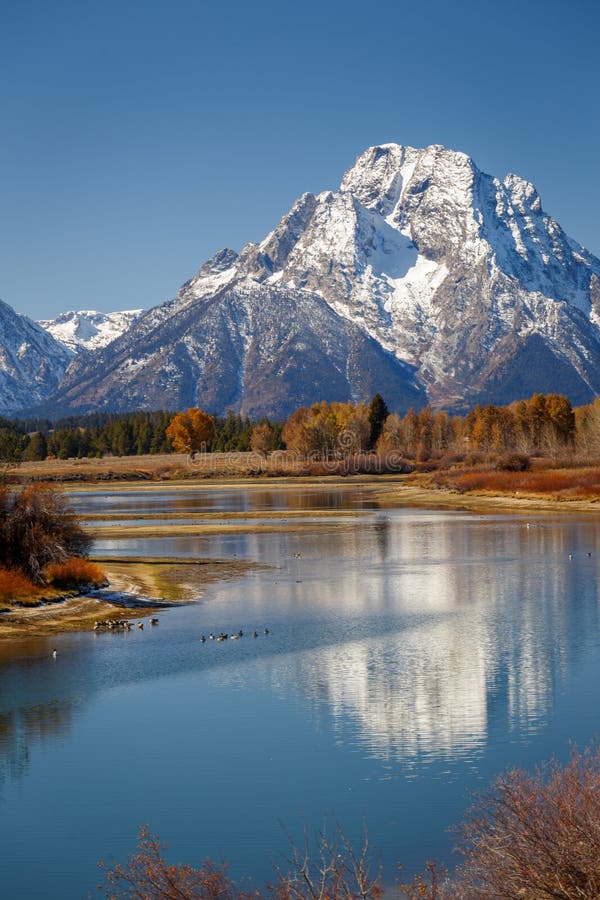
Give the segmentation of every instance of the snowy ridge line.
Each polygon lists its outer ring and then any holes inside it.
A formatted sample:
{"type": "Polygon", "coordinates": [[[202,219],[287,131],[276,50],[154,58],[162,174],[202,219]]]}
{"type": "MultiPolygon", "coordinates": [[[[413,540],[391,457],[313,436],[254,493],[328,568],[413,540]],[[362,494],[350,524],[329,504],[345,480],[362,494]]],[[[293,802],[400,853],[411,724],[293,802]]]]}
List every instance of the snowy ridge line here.
{"type": "MultiPolygon", "coordinates": [[[[367,398],[379,390],[397,411],[426,402],[460,412],[479,402],[507,403],[538,391],[565,393],[576,403],[590,402],[600,391],[600,261],[567,235],[545,209],[532,183],[511,173],[502,179],[483,173],[468,155],[435,144],[421,149],[390,143],[365,149],[344,175],[339,190],[303,194],[260,243],[249,242],[239,251],[220,249],[180,290],[175,298],[127,322],[116,321],[110,342],[72,361],[54,400],[63,408],[142,409],[200,404],[213,412],[279,416],[314,400],[367,398]]],[[[90,327],[88,313],[69,313],[60,340],[75,340],[76,327],[90,327]]],[[[98,333],[82,340],[105,340],[98,333]]]]}

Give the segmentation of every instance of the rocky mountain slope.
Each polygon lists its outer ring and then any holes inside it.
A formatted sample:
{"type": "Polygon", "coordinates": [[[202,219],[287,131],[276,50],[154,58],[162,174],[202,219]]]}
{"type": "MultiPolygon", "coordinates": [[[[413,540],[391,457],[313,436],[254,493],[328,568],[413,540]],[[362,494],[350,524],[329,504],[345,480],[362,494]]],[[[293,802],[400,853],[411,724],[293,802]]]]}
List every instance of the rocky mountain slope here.
{"type": "Polygon", "coordinates": [[[467,155],[438,146],[417,149],[391,144],[368,148],[345,175],[338,191],[303,195],[263,242],[246,245],[240,254],[222,250],[168,303],[146,312],[118,339],[86,361],[74,361],[55,400],[61,408],[75,410],[181,407],[192,403],[219,413],[231,409],[254,415],[283,415],[300,404],[319,399],[364,399],[379,389],[393,409],[429,401],[436,406],[459,410],[478,402],[508,402],[537,390],[566,392],[575,403],[587,402],[600,391],[600,261],[567,236],[544,210],[534,186],[512,174],[501,180],[482,173],[467,155]]]}
{"type": "Polygon", "coordinates": [[[140,316],[142,309],[118,312],[104,313],[93,310],[84,310],[70,311],[63,313],[51,320],[39,320],[38,324],[51,334],[54,338],[76,353],[82,350],[96,350],[104,347],[121,335],[140,316]]]}
{"type": "Polygon", "coordinates": [[[176,300],[147,314],[108,350],[74,361],[57,398],[60,410],[183,408],[194,404],[221,413],[232,408],[252,417],[286,415],[298,406],[320,399],[366,399],[378,390],[398,399],[402,408],[422,405],[426,398],[410,367],[396,360],[358,327],[336,314],[319,296],[308,293],[299,305],[296,291],[259,284],[248,278],[237,284],[219,286],[220,276],[206,266],[203,275],[181,291],[176,300]],[[196,297],[201,281],[204,295],[196,297]]]}
{"type": "Polygon", "coordinates": [[[43,402],[55,392],[73,356],[72,352],[27,317],[18,314],[8,305],[0,300],[0,416],[14,416],[24,409],[43,402]]]}

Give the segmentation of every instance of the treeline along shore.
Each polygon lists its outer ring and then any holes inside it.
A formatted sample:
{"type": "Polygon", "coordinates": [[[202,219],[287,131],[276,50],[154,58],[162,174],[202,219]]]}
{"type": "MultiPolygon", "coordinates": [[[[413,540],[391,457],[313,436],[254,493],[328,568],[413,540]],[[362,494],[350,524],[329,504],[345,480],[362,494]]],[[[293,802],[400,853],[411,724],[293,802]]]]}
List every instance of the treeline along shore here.
{"type": "MultiPolygon", "coordinates": [[[[449,452],[512,452],[589,460],[600,456],[600,399],[589,405],[573,408],[566,397],[558,394],[539,394],[506,406],[477,406],[464,415],[453,415],[427,406],[418,410],[411,409],[403,416],[389,412],[386,401],[377,393],[369,403],[320,402],[296,410],[285,421],[253,420],[233,413],[220,417],[203,413],[210,421],[210,429],[202,434],[202,447],[210,453],[287,450],[299,455],[326,458],[340,457],[353,452],[401,452],[410,460],[424,461],[449,452]]],[[[191,412],[185,413],[157,412],[97,413],[58,419],[0,419],[0,458],[13,461],[41,461],[47,459],[73,459],[166,454],[197,449],[193,429],[183,436],[177,433],[177,422],[186,428],[191,412]]]]}
{"type": "Polygon", "coordinates": [[[428,490],[474,491],[574,495],[589,498],[600,494],[600,399],[589,405],[573,408],[566,396],[542,393],[506,406],[478,406],[462,416],[426,407],[401,415],[390,413],[384,399],[377,393],[369,403],[320,402],[294,411],[286,421],[251,420],[232,413],[220,418],[194,408],[177,414],[164,411],[82,415],[58,420],[0,420],[0,458],[17,467],[9,474],[12,480],[103,481],[150,481],[231,478],[409,474],[428,490]]]}

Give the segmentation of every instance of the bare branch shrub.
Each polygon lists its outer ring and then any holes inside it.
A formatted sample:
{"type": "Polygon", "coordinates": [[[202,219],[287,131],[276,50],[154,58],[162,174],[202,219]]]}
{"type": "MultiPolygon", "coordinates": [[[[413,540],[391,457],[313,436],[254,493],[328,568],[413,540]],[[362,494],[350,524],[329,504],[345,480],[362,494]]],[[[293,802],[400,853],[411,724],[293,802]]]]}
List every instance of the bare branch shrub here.
{"type": "Polygon", "coordinates": [[[356,853],[344,832],[338,828],[333,841],[323,832],[318,836],[316,851],[311,850],[310,841],[306,837],[303,849],[292,843],[291,855],[287,860],[290,871],[277,870],[278,881],[271,889],[273,896],[279,900],[377,900],[382,894],[382,876],[381,869],[371,876],[368,838],[365,833],[360,852],[356,853]]]}
{"type": "Polygon", "coordinates": [[[197,868],[186,865],[171,865],[164,858],[159,840],[145,828],[140,829],[138,850],[130,856],[126,865],[116,865],[112,869],[101,863],[105,876],[104,895],[112,900],[199,900],[378,900],[382,892],[380,871],[373,878],[369,873],[369,849],[366,837],[360,853],[356,854],[342,832],[338,832],[334,843],[322,834],[318,837],[316,853],[312,855],[308,841],[303,849],[293,845],[289,862],[290,872],[276,871],[276,880],[264,889],[247,891],[239,888],[230,878],[225,865],[217,866],[207,859],[197,868]]]}
{"type": "Polygon", "coordinates": [[[207,860],[198,868],[180,864],[174,865],[167,863],[162,854],[163,849],[157,837],[143,827],[140,831],[137,851],[130,855],[127,865],[116,865],[112,869],[101,863],[106,879],[105,896],[114,900],[192,900],[250,900],[252,895],[239,891],[230,879],[224,866],[216,866],[207,860]]]}
{"type": "Polygon", "coordinates": [[[91,539],[81,527],[67,505],[64,497],[56,488],[42,484],[33,484],[18,492],[13,492],[6,489],[0,490],[0,565],[22,571],[36,583],[43,583],[43,569],[50,564],[65,562],[69,557],[86,555],[91,545],[91,539]]]}
{"type": "Polygon", "coordinates": [[[600,897],[600,752],[573,752],[569,764],[563,768],[554,760],[531,775],[519,770],[512,771],[498,779],[491,791],[483,795],[470,811],[460,832],[462,841],[458,849],[464,858],[464,863],[457,872],[453,897],[474,900],[588,900],[600,897]]]}
{"type": "MultiPolygon", "coordinates": [[[[426,872],[399,886],[396,895],[411,900],[597,900],[600,896],[600,752],[573,753],[566,768],[553,761],[530,774],[517,770],[505,774],[472,806],[460,831],[459,851],[464,861],[451,878],[434,863],[427,863],[426,872]]],[[[163,858],[158,840],[142,828],[138,852],[131,856],[127,865],[106,869],[106,897],[136,900],[278,900],[379,900],[383,893],[382,871],[369,872],[369,845],[365,836],[360,853],[356,853],[341,830],[332,842],[322,833],[313,852],[308,839],[302,848],[293,844],[287,871],[277,870],[277,880],[263,890],[242,891],[231,881],[224,866],[218,867],[206,860],[198,870],[184,865],[170,866],[163,858]]]]}

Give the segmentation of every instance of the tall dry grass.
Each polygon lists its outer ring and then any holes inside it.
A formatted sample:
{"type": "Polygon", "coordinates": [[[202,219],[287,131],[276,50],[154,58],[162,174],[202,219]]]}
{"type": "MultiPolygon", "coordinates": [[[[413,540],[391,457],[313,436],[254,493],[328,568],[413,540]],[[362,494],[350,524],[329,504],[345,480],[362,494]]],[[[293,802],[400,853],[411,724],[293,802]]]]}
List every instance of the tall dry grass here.
{"type": "Polygon", "coordinates": [[[437,486],[450,488],[462,492],[488,492],[544,496],[559,499],[600,499],[600,467],[578,469],[554,469],[532,470],[523,472],[501,471],[489,469],[465,472],[458,470],[435,473],[431,481],[437,486]]]}
{"type": "Polygon", "coordinates": [[[53,587],[60,589],[76,589],[90,585],[94,587],[99,587],[106,583],[106,574],[100,566],[88,560],[79,558],[72,558],[62,562],[49,565],[44,571],[44,577],[47,583],[53,587]]]}
{"type": "Polygon", "coordinates": [[[30,601],[37,598],[39,594],[39,589],[21,572],[17,570],[4,567],[0,567],[0,603],[6,603],[23,602],[30,601]]]}

